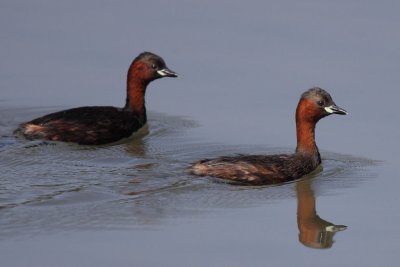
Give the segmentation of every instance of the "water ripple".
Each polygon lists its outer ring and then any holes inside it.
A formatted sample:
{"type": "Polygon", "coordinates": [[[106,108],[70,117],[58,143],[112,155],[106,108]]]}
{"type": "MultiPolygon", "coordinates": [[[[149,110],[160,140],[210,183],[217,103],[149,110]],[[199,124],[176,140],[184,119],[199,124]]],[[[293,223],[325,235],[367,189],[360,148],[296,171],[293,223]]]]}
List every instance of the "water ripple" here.
{"type": "MultiPolygon", "coordinates": [[[[281,199],[295,198],[294,182],[276,186],[235,186],[210,178],[201,178],[190,175],[187,170],[191,163],[201,158],[240,153],[260,154],[285,153],[291,150],[264,146],[231,146],[208,143],[192,135],[196,123],[185,118],[153,113],[149,113],[149,125],[134,137],[116,144],[100,146],[81,146],[70,144],[17,139],[12,136],[12,131],[20,120],[21,110],[10,110],[11,119],[0,121],[6,127],[1,131],[0,146],[0,235],[12,235],[23,232],[33,233],[61,229],[74,229],[84,227],[118,227],[122,228],[156,224],[164,220],[178,216],[189,216],[205,211],[210,212],[221,209],[238,208],[268,204],[281,199]]],[[[316,194],[321,195],[333,193],[338,194],[344,189],[356,186],[374,175],[370,168],[377,163],[363,158],[322,151],[323,167],[307,177],[315,180],[316,194]]],[[[35,109],[30,113],[38,113],[35,109]]]]}

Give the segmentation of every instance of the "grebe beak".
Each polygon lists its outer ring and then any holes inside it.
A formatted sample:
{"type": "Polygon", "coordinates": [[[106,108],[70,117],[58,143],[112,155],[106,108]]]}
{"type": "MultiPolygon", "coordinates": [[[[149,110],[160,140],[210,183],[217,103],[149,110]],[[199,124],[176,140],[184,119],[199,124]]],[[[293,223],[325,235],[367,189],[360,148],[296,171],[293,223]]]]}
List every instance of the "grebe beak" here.
{"type": "Polygon", "coordinates": [[[342,231],[348,228],[346,227],[348,226],[342,225],[328,225],[330,226],[326,226],[325,229],[326,232],[335,232],[342,231]]]}
{"type": "Polygon", "coordinates": [[[178,74],[175,72],[166,67],[165,68],[157,71],[158,74],[163,77],[178,77],[178,74]]]}
{"type": "Polygon", "coordinates": [[[331,114],[347,115],[348,113],[347,111],[339,107],[334,104],[333,104],[329,106],[324,108],[326,112],[330,113],[331,114]]]}

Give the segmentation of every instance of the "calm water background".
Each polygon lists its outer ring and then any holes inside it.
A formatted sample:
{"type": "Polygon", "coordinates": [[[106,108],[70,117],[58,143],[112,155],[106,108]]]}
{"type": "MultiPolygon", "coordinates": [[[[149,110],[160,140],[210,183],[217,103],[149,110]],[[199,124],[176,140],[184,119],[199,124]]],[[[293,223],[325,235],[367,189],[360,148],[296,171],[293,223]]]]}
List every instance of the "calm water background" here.
{"type": "Polygon", "coordinates": [[[67,1],[63,3],[52,1],[7,1],[0,2],[0,248],[1,266],[294,266],[397,266],[400,240],[399,220],[398,137],[400,133],[398,106],[400,54],[400,1],[202,1],[194,4],[189,1],[67,1]],[[295,145],[294,112],[300,93],[315,85],[327,89],[337,104],[350,112],[350,116],[332,116],[321,121],[317,128],[317,142],[323,158],[323,169],[309,177],[319,216],[330,222],[347,225],[348,229],[335,235],[330,249],[312,249],[300,243],[296,216],[299,182],[271,187],[248,187],[234,186],[191,176],[185,171],[191,162],[200,158],[235,153],[271,153],[292,151],[295,145]],[[125,98],[125,81],[127,68],[134,57],[145,49],[162,55],[169,67],[180,74],[179,79],[162,79],[151,84],[147,93],[149,126],[127,142],[113,146],[87,147],[15,139],[11,133],[18,123],[59,109],[84,105],[123,105],[125,98]]]}

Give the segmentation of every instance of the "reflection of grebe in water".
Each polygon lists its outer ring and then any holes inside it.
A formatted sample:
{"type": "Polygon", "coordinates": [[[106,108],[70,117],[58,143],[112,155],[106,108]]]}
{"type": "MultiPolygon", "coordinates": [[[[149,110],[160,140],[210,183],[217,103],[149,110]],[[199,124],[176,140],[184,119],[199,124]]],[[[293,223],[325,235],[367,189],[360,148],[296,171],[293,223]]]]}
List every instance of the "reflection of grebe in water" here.
{"type": "Polygon", "coordinates": [[[296,185],[297,199],[298,203],[297,212],[297,220],[299,231],[299,241],[305,246],[313,248],[330,248],[333,244],[333,237],[335,233],[346,229],[347,227],[343,225],[336,225],[322,219],[317,215],[316,208],[316,200],[311,185],[311,179],[299,181],[296,185]]]}

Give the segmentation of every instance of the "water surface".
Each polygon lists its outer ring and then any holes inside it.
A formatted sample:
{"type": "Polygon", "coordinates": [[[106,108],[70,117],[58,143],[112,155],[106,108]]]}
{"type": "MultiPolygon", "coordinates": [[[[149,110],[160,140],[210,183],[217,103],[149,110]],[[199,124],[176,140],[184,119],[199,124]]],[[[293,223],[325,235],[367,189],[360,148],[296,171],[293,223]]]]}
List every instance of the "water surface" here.
{"type": "MultiPolygon", "coordinates": [[[[2,132],[0,156],[2,167],[0,236],[2,240],[25,240],[20,242],[24,243],[34,239],[52,238],[59,234],[91,233],[95,231],[101,234],[113,231],[118,235],[124,231],[141,233],[192,221],[200,221],[212,214],[236,213],[250,209],[260,209],[283,202],[292,205],[292,212],[281,217],[291,217],[292,223],[296,223],[296,201],[299,206],[302,198],[311,198],[315,201],[303,200],[306,210],[315,210],[315,203],[319,196],[333,196],[354,188],[377,175],[372,169],[377,163],[369,159],[330,152],[323,152],[323,166],[300,181],[276,186],[244,186],[228,184],[212,178],[201,178],[190,175],[188,168],[192,162],[202,158],[237,153],[267,154],[289,152],[287,148],[269,147],[265,145],[232,145],[209,143],[195,135],[199,124],[185,117],[171,116],[160,113],[149,113],[149,124],[130,139],[116,144],[100,146],[80,146],[73,144],[43,141],[27,141],[14,137],[10,131],[20,117],[35,116],[43,112],[50,112],[54,109],[13,109],[1,110],[12,120],[4,123],[5,128],[2,132]]],[[[298,239],[307,246],[331,248],[334,234],[321,230],[310,240],[298,239]]],[[[247,218],[242,218],[243,228],[247,228],[247,218]]],[[[312,216],[311,220],[315,226],[318,217],[312,216]]],[[[290,238],[293,242],[298,235],[294,234],[290,238]]],[[[329,220],[329,212],[323,220],[329,220]]]]}
{"type": "Polygon", "coordinates": [[[1,60],[0,65],[0,254],[3,266],[319,266],[367,266],[396,265],[400,241],[398,203],[398,158],[399,115],[397,111],[399,76],[399,3],[392,1],[266,1],[205,1],[194,3],[179,0],[167,1],[116,1],[112,3],[87,1],[40,1],[3,1],[0,5],[1,60]],[[161,54],[170,68],[181,74],[178,79],[161,79],[150,84],[146,97],[149,119],[148,127],[131,139],[117,144],[93,147],[17,139],[11,134],[19,123],[56,110],[85,105],[123,105],[125,98],[126,71],[132,59],[139,53],[146,50],[161,54]],[[192,162],[202,158],[237,153],[268,154],[294,151],[295,143],[294,111],[300,94],[314,85],[329,90],[336,104],[351,112],[349,116],[330,116],[319,123],[316,130],[317,141],[323,160],[322,168],[299,181],[276,186],[234,186],[211,179],[191,176],[186,170],[192,162]],[[331,224],[348,226],[335,234],[325,230],[331,224]]]}

